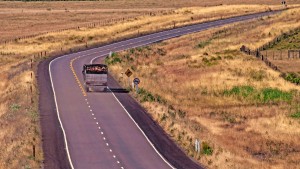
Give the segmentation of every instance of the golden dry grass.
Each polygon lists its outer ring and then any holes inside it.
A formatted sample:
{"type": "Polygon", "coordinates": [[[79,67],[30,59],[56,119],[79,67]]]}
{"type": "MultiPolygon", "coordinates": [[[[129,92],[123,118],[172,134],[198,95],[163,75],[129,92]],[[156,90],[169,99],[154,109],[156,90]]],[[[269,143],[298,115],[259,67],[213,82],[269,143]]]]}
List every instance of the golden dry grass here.
{"type": "MultiPolygon", "coordinates": [[[[257,0],[250,0],[246,1],[236,0],[184,0],[186,1],[178,0],[167,1],[153,0],[113,0],[111,1],[101,1],[79,2],[21,2],[14,2],[0,1],[0,16],[1,28],[0,26],[1,41],[17,37],[20,37],[34,34],[84,25],[90,23],[97,22],[113,18],[119,18],[131,16],[138,16],[145,13],[186,7],[197,7],[225,5],[257,4],[272,5],[279,5],[280,1],[268,0],[263,1],[257,0]]],[[[299,4],[300,0],[295,0],[287,2],[290,4],[299,4]]]]}
{"type": "MultiPolygon", "coordinates": [[[[177,21],[177,26],[232,16],[248,13],[257,12],[278,8],[278,6],[252,5],[248,6],[227,6],[223,6],[207,8],[198,7],[179,9],[172,13],[161,16],[141,17],[127,22],[96,28],[84,28],[57,33],[52,33],[44,35],[38,37],[0,45],[1,59],[0,66],[1,70],[0,95],[1,102],[0,107],[1,113],[0,123],[2,127],[1,132],[1,145],[7,145],[0,148],[0,168],[24,168],[28,167],[35,168],[40,168],[42,157],[41,143],[38,124],[37,115],[32,112],[38,111],[36,105],[29,106],[28,84],[28,78],[30,79],[30,73],[27,67],[32,55],[42,51],[47,51],[47,53],[60,51],[62,47],[65,51],[78,46],[84,46],[86,42],[90,45],[110,42],[119,39],[136,35],[138,30],[139,33],[146,33],[173,27],[173,21],[177,21]],[[37,160],[32,159],[31,144],[34,142],[37,146],[37,160]]],[[[71,15],[61,19],[57,25],[63,25],[60,23],[74,23],[81,22],[83,17],[89,15],[83,10],[94,10],[95,13],[104,11],[108,13],[118,11],[123,14],[125,12],[134,13],[150,9],[139,9],[129,10],[120,9],[121,4],[128,8],[133,4],[123,1],[117,5],[108,1],[102,1],[95,5],[96,2],[78,3],[69,2],[67,9],[75,13],[85,13],[73,21],[69,18],[71,15]],[[83,4],[87,5],[86,9],[80,10],[83,4]],[[115,5],[109,6],[102,5],[108,3],[115,5]],[[120,10],[109,10],[114,7],[120,10]]],[[[47,19],[56,18],[62,13],[69,13],[64,11],[66,7],[62,6],[63,2],[52,2],[54,3],[38,2],[32,7],[33,3],[13,2],[1,2],[0,7],[10,6],[8,11],[15,10],[11,13],[21,16],[20,9],[29,14],[23,18],[28,18],[33,13],[40,14],[51,13],[47,19]],[[17,9],[11,9],[13,5],[17,9]],[[46,9],[51,7],[51,11],[46,9]]],[[[5,29],[11,26],[11,32],[8,33],[10,37],[24,33],[18,31],[17,26],[11,22],[5,21],[6,24],[5,29]]],[[[43,31],[52,25],[45,24],[42,28],[35,27],[31,22],[27,20],[24,30],[29,30],[28,25],[34,27],[30,30],[43,31]]],[[[33,79],[33,84],[34,96],[37,93],[35,80],[33,79]]],[[[170,62],[170,72],[173,64],[181,63],[186,61],[170,62]]],[[[174,1],[175,7],[179,4],[184,5],[182,1],[174,1]]],[[[166,98],[172,99],[172,94],[166,92],[166,98]]],[[[196,120],[191,125],[198,128],[199,124],[196,120]]],[[[189,40],[197,38],[190,35],[190,39],[186,39],[186,43],[190,43],[189,40]]],[[[160,3],[154,2],[153,8],[160,6],[160,3]]],[[[146,7],[141,3],[136,8],[141,8],[146,7]]],[[[166,2],[160,7],[168,7],[166,2]]],[[[138,1],[130,1],[134,4],[138,1]]],[[[4,11],[3,15],[9,15],[4,11]]],[[[183,127],[178,123],[178,127],[183,127]]],[[[151,3],[147,1],[146,5],[151,3]]],[[[176,77],[176,73],[172,76],[176,77]]],[[[174,83],[170,80],[170,84],[174,83]]],[[[188,1],[192,3],[195,1],[188,1]]],[[[104,15],[104,18],[108,16],[104,15]]],[[[153,117],[158,118],[158,116],[153,117]]]]}
{"type": "Polygon", "coordinates": [[[39,119],[37,109],[37,100],[36,95],[32,96],[30,89],[30,85],[33,84],[33,93],[36,93],[35,83],[30,74],[33,71],[25,70],[19,67],[15,67],[11,65],[1,66],[3,73],[1,73],[1,81],[0,85],[1,91],[0,122],[1,129],[0,132],[0,144],[2,145],[0,151],[0,168],[39,168],[43,158],[42,151],[39,124],[39,119]],[[35,158],[33,158],[33,144],[35,147],[35,158]],[[35,103],[31,105],[31,95],[35,103]]]}
{"type": "Polygon", "coordinates": [[[158,11],[167,10],[166,8],[150,8],[142,9],[144,8],[122,9],[113,9],[105,8],[102,3],[98,4],[96,2],[90,3],[87,2],[83,3],[74,3],[70,2],[70,4],[63,2],[39,2],[35,3],[13,2],[0,2],[0,10],[1,8],[0,17],[1,26],[0,30],[1,36],[1,41],[12,39],[19,37],[26,36],[34,34],[42,33],[80,26],[86,26],[86,24],[107,21],[114,19],[138,16],[158,11]]]}
{"type": "Polygon", "coordinates": [[[300,159],[300,145],[298,141],[300,137],[299,133],[300,121],[289,116],[299,110],[299,91],[300,87],[287,82],[280,77],[280,73],[272,70],[262,62],[251,56],[245,55],[239,52],[239,48],[243,45],[249,46],[254,49],[264,44],[282,33],[299,27],[300,9],[292,9],[277,15],[243,23],[228,26],[165,41],[159,44],[118,53],[117,57],[123,59],[122,63],[111,65],[110,69],[121,83],[126,86],[120,74],[130,67],[134,72],[134,77],[139,77],[141,81],[140,87],[151,93],[155,97],[160,96],[166,103],[162,101],[155,102],[147,101],[142,101],[144,96],[135,96],[149,112],[153,117],[184,150],[188,154],[209,168],[298,168],[300,159]],[[277,101],[263,102],[248,97],[234,96],[227,96],[222,94],[236,86],[253,86],[257,91],[271,88],[289,92],[293,91],[293,98],[287,101],[277,101]],[[194,142],[197,137],[213,146],[213,152],[212,156],[198,155],[194,150],[194,142]],[[182,112],[186,112],[186,116],[182,116],[182,112]]]}
{"type": "Polygon", "coordinates": [[[175,20],[177,26],[188,25],[186,24],[196,23],[228,17],[233,16],[258,12],[265,11],[272,9],[277,9],[281,7],[276,6],[246,5],[248,6],[240,5],[235,6],[222,6],[206,8],[199,7],[178,9],[172,13],[161,16],[145,16],[129,21],[114,25],[105,26],[97,28],[82,28],[79,30],[72,30],[56,33],[51,33],[33,38],[7,44],[0,44],[0,52],[9,55],[11,54],[16,55],[27,55],[43,51],[52,52],[62,49],[65,50],[75,46],[84,46],[87,42],[88,46],[95,44],[111,42],[111,41],[128,37],[138,34],[146,33],[172,28],[175,20]]]}

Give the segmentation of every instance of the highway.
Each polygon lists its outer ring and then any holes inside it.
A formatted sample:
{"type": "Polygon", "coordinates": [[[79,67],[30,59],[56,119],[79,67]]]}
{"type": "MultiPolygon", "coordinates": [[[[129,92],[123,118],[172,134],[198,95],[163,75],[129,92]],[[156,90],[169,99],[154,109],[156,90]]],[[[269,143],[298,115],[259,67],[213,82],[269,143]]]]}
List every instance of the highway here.
{"type": "Polygon", "coordinates": [[[45,156],[45,168],[106,169],[122,168],[139,169],[191,168],[203,168],[193,160],[186,156],[183,152],[150,117],[144,109],[130,97],[128,93],[124,92],[113,78],[109,76],[109,84],[110,92],[92,92],[86,93],[83,89],[83,79],[81,71],[83,64],[101,62],[111,51],[114,52],[146,45],[164,40],[229,24],[248,20],[276,13],[275,11],[236,17],[183,27],[139,37],[72,54],[62,56],[45,61],[39,65],[38,77],[38,81],[40,93],[40,103],[39,107],[41,114],[41,120],[43,139],[43,145],[45,156]]]}

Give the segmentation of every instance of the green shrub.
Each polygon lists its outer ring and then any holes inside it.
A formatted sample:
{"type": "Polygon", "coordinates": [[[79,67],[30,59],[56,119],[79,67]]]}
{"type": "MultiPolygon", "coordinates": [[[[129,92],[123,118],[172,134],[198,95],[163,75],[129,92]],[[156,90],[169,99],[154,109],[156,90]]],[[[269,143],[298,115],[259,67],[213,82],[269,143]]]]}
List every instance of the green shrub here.
{"type": "Polygon", "coordinates": [[[216,65],[218,62],[218,60],[222,60],[222,57],[220,56],[216,57],[212,57],[209,59],[206,57],[203,58],[202,61],[205,65],[209,66],[216,65]]]}
{"type": "Polygon", "coordinates": [[[264,103],[272,101],[291,101],[293,96],[292,93],[286,92],[284,92],[278,89],[266,88],[264,89],[259,94],[259,96],[258,94],[260,100],[264,103]]]}
{"type": "Polygon", "coordinates": [[[232,55],[227,55],[223,57],[225,58],[223,59],[232,60],[234,59],[232,55]]]}
{"type": "Polygon", "coordinates": [[[286,80],[290,82],[294,83],[298,85],[300,84],[300,77],[298,76],[294,73],[289,73],[285,76],[285,80],[286,80]]]}
{"type": "Polygon", "coordinates": [[[236,86],[229,90],[224,90],[223,93],[224,96],[234,96],[254,101],[257,101],[263,103],[271,102],[271,101],[275,102],[284,101],[288,102],[292,100],[293,98],[293,93],[291,92],[285,92],[275,88],[266,88],[259,90],[258,90],[251,86],[236,86]]]}
{"type": "Polygon", "coordinates": [[[221,112],[221,114],[223,118],[223,120],[228,122],[231,123],[236,123],[237,122],[235,116],[227,112],[223,112],[225,111],[221,112]]]}
{"type": "Polygon", "coordinates": [[[165,104],[168,102],[160,96],[159,95],[155,95],[156,100],[158,103],[165,104]]]}
{"type": "Polygon", "coordinates": [[[135,49],[139,52],[142,52],[143,50],[143,48],[142,47],[138,47],[135,49]]]}
{"type": "Polygon", "coordinates": [[[10,107],[11,110],[13,111],[17,111],[22,107],[20,105],[16,104],[12,104],[10,107]]]}
{"type": "Polygon", "coordinates": [[[210,43],[210,41],[204,41],[200,42],[197,46],[199,48],[203,48],[209,45],[210,43]]]}
{"type": "Polygon", "coordinates": [[[202,145],[202,153],[206,155],[212,155],[213,151],[213,149],[207,142],[203,142],[202,145]]]}
{"type": "Polygon", "coordinates": [[[117,63],[121,63],[122,61],[122,60],[118,55],[117,53],[111,53],[113,54],[109,57],[106,57],[105,59],[105,63],[108,65],[113,65],[117,63]]]}
{"type": "Polygon", "coordinates": [[[261,81],[267,76],[265,71],[261,70],[255,71],[257,70],[251,70],[250,73],[249,72],[251,78],[257,81],[261,81]]]}
{"type": "Polygon", "coordinates": [[[165,114],[164,113],[160,120],[161,121],[165,121],[167,119],[167,115],[165,114]]]}
{"type": "Polygon", "coordinates": [[[162,104],[166,104],[168,102],[162,98],[162,97],[158,95],[154,95],[152,94],[148,91],[143,88],[139,88],[138,93],[137,93],[139,97],[141,102],[157,102],[162,104]]]}
{"type": "Polygon", "coordinates": [[[155,101],[155,97],[149,92],[142,88],[141,87],[138,91],[138,95],[139,95],[141,99],[140,98],[141,102],[154,102],[155,101]]]}
{"type": "Polygon", "coordinates": [[[132,49],[131,47],[130,52],[132,55],[135,51],[135,49],[133,48],[132,49]]]}
{"type": "Polygon", "coordinates": [[[230,90],[225,90],[223,94],[227,96],[231,96],[233,95],[238,96],[242,96],[244,98],[248,97],[250,95],[254,92],[255,89],[251,86],[236,86],[234,87],[230,90]]]}
{"type": "Polygon", "coordinates": [[[158,47],[157,52],[158,54],[162,56],[164,56],[168,53],[167,52],[165,49],[159,48],[158,47]]]}
{"type": "Polygon", "coordinates": [[[178,111],[178,115],[180,118],[184,118],[186,116],[186,112],[184,111],[179,109],[178,111]]]}
{"type": "Polygon", "coordinates": [[[291,115],[292,118],[296,118],[299,119],[300,117],[300,111],[297,112],[291,115]]]}

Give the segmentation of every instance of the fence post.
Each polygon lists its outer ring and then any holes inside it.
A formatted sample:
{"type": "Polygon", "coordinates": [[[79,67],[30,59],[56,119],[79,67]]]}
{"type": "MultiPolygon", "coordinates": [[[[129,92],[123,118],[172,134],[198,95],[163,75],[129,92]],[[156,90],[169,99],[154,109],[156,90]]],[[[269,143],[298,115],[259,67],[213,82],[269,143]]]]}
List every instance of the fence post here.
{"type": "Polygon", "coordinates": [[[33,144],[32,146],[33,150],[32,148],[33,153],[33,157],[35,160],[36,154],[35,149],[35,145],[33,144]]]}
{"type": "Polygon", "coordinates": [[[293,60],[296,56],[294,55],[296,55],[296,51],[293,51],[293,60]]]}

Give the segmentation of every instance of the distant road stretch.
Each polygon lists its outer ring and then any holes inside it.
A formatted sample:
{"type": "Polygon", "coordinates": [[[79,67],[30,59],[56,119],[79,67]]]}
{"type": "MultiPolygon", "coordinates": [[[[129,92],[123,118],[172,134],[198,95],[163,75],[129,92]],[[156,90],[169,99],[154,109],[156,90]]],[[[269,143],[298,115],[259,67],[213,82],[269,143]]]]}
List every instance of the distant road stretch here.
{"type": "Polygon", "coordinates": [[[158,124],[154,122],[144,109],[133,99],[128,94],[124,92],[113,78],[109,76],[109,85],[111,92],[98,92],[85,93],[83,89],[82,66],[88,63],[94,63],[99,62],[112,51],[114,52],[146,45],[160,41],[229,24],[248,20],[258,18],[276,13],[281,11],[267,12],[236,17],[183,27],[139,37],[72,54],[65,55],[57,58],[53,58],[40,63],[38,74],[38,80],[40,92],[40,105],[43,145],[45,157],[45,168],[51,169],[55,168],[96,169],[115,169],[113,168],[145,169],[186,168],[184,169],[202,168],[199,164],[185,155],[183,151],[169,138],[158,124]]]}

